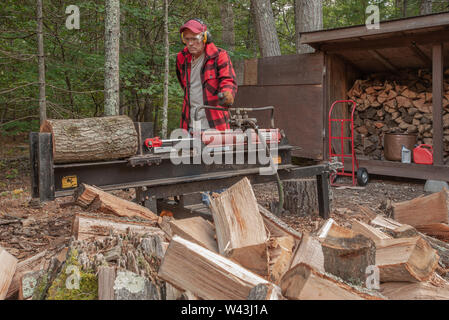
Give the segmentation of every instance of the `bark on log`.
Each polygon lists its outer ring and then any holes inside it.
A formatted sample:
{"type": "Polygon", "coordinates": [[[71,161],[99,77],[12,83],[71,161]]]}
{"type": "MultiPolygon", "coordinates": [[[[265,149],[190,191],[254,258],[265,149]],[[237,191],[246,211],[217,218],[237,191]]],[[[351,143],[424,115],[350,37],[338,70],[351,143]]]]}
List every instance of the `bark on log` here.
{"type": "Polygon", "coordinates": [[[334,223],[329,223],[324,226],[320,232],[320,237],[317,237],[305,234],[293,257],[291,267],[295,267],[298,263],[304,263],[312,267],[318,272],[331,274],[338,277],[347,282],[358,284],[365,283],[367,267],[375,264],[375,243],[370,239],[362,235],[345,228],[339,226],[334,223]]]}
{"type": "Polygon", "coordinates": [[[285,201],[284,208],[293,214],[304,215],[312,215],[318,212],[318,205],[317,194],[316,179],[295,179],[291,180],[287,180],[283,182],[284,188],[285,197],[285,201]]]}
{"type": "Polygon", "coordinates": [[[55,163],[66,163],[111,160],[130,157],[137,153],[138,145],[138,137],[132,120],[126,116],[111,116],[109,117],[88,118],[82,119],[56,120],[46,120],[41,126],[40,131],[52,133],[53,145],[53,158],[55,163]]]}

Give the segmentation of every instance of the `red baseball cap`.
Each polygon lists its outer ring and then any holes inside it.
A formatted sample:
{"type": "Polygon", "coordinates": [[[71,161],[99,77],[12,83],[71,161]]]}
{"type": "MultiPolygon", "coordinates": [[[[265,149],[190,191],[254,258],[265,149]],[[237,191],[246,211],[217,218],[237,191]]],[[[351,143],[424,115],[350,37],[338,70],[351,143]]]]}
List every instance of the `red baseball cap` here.
{"type": "Polygon", "coordinates": [[[193,19],[188,21],[180,28],[180,33],[182,33],[185,29],[189,29],[190,30],[194,33],[199,33],[204,32],[207,30],[207,26],[200,23],[199,21],[193,19]]]}

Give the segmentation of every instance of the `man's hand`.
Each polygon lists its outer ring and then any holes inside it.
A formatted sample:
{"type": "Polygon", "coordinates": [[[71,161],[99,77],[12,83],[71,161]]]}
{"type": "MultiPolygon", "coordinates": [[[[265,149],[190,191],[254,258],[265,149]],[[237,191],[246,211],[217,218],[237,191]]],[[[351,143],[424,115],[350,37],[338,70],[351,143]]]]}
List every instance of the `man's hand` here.
{"type": "Polygon", "coordinates": [[[219,100],[219,105],[226,107],[231,107],[233,104],[234,102],[234,98],[230,91],[224,91],[226,92],[221,92],[218,94],[219,100]]]}

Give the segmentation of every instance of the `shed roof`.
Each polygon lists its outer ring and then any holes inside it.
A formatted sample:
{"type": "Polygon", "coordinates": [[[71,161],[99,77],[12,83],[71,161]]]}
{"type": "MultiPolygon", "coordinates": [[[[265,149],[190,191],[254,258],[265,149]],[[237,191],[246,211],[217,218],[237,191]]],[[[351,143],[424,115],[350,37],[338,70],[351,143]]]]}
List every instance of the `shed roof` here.
{"type": "MultiPolygon", "coordinates": [[[[381,22],[379,29],[368,29],[365,25],[302,33],[301,38],[301,43],[310,45],[314,48],[325,52],[338,54],[364,72],[377,72],[397,70],[404,68],[430,68],[432,59],[432,43],[449,43],[449,12],[381,22]]],[[[444,55],[446,64],[449,63],[449,46],[445,45],[444,55]]]]}

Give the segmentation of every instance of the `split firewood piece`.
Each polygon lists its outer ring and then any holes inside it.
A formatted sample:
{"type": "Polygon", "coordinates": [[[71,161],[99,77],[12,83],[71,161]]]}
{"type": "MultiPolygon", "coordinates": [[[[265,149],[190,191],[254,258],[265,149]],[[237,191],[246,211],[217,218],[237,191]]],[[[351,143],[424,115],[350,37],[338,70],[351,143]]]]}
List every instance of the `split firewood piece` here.
{"type": "Polygon", "coordinates": [[[379,269],[381,282],[391,282],[400,281],[415,282],[428,280],[438,266],[439,256],[435,250],[421,237],[416,237],[412,238],[387,239],[376,242],[376,265],[379,269]]]}
{"type": "Polygon", "coordinates": [[[364,289],[359,287],[352,286],[329,274],[320,272],[305,263],[299,263],[285,274],[282,279],[281,284],[282,293],[287,299],[308,300],[379,300],[384,299],[381,295],[364,289]]]}
{"type": "Polygon", "coordinates": [[[410,225],[415,227],[420,225],[424,225],[436,223],[448,223],[448,218],[447,195],[446,190],[443,189],[441,192],[432,194],[428,196],[421,197],[408,201],[393,204],[394,218],[397,222],[410,225]]]}
{"type": "Polygon", "coordinates": [[[435,273],[429,281],[415,283],[405,282],[388,282],[380,285],[380,292],[391,300],[449,300],[449,283],[445,280],[436,274],[435,273]]]}
{"type": "Polygon", "coordinates": [[[109,266],[100,266],[98,270],[98,300],[115,300],[114,287],[116,276],[116,271],[115,267],[109,266]]]}
{"type": "MultiPolygon", "coordinates": [[[[181,290],[188,290],[200,298],[207,300],[242,300],[247,299],[252,289],[259,284],[266,284],[273,287],[276,286],[259,276],[249,271],[238,264],[197,244],[181,238],[175,235],[172,239],[159,269],[158,276],[181,290]]],[[[272,290],[273,294],[268,298],[273,299],[281,298],[275,294],[278,290],[272,290]]]]}
{"type": "Polygon", "coordinates": [[[426,235],[420,232],[413,227],[408,225],[402,225],[398,223],[393,220],[384,218],[379,216],[371,222],[379,225],[388,226],[387,230],[392,234],[394,238],[410,238],[420,236],[427,241],[430,246],[435,249],[440,257],[439,264],[445,268],[449,268],[449,244],[437,239],[426,235]],[[393,224],[390,222],[396,222],[393,224]]]}
{"type": "Polygon", "coordinates": [[[375,264],[375,245],[374,241],[362,235],[337,225],[334,221],[332,224],[328,223],[325,224],[318,237],[305,234],[300,244],[293,257],[291,267],[295,267],[296,264],[305,263],[319,272],[326,272],[338,277],[345,281],[359,284],[365,283],[366,277],[366,271],[368,267],[375,264]]]}
{"type": "Polygon", "coordinates": [[[244,267],[262,276],[268,276],[267,235],[262,217],[259,212],[258,204],[249,180],[246,177],[241,180],[222,193],[212,198],[210,206],[215,224],[219,253],[235,261],[244,267]]]}
{"type": "Polygon", "coordinates": [[[274,237],[270,239],[268,251],[269,255],[269,267],[270,281],[278,285],[282,277],[289,268],[293,254],[293,252],[295,245],[295,239],[291,236],[284,236],[282,237],[274,237]]]}
{"type": "Polygon", "coordinates": [[[301,240],[302,234],[296,230],[295,230],[288,225],[278,217],[265,208],[259,204],[259,212],[262,217],[266,227],[272,237],[276,237],[291,236],[295,239],[295,244],[298,244],[301,240]]]}
{"type": "Polygon", "coordinates": [[[430,236],[444,241],[449,239],[449,227],[447,224],[439,223],[433,223],[435,224],[431,224],[416,226],[417,230],[430,236]]]}
{"type": "Polygon", "coordinates": [[[16,269],[14,276],[9,287],[7,295],[6,294],[6,299],[12,298],[18,294],[22,277],[26,273],[34,271],[43,270],[45,267],[45,262],[46,264],[45,257],[48,251],[44,250],[44,251],[18,263],[16,269]]]}
{"type": "Polygon", "coordinates": [[[83,240],[91,238],[98,239],[103,239],[109,236],[113,233],[117,233],[124,234],[128,232],[128,230],[138,234],[158,234],[162,239],[166,238],[164,232],[158,228],[154,227],[154,223],[127,221],[112,217],[100,217],[83,214],[76,214],[72,227],[72,235],[78,240],[83,240]]]}
{"type": "Polygon", "coordinates": [[[18,261],[18,260],[4,249],[5,248],[0,247],[0,300],[4,300],[8,292],[9,287],[11,283],[15,273],[18,261]]]}
{"type": "Polygon", "coordinates": [[[352,226],[352,230],[357,233],[359,233],[371,239],[376,242],[376,241],[386,239],[390,239],[391,237],[390,236],[371,226],[361,221],[353,220],[352,226]]]}
{"type": "Polygon", "coordinates": [[[150,220],[156,223],[159,217],[147,208],[130,201],[125,200],[103,191],[95,187],[85,184],[81,184],[76,190],[74,194],[74,201],[83,206],[88,205],[90,210],[123,217],[138,217],[150,220]],[[94,193],[96,197],[92,197],[94,193]]]}
{"type": "Polygon", "coordinates": [[[214,252],[218,253],[218,247],[217,243],[215,239],[215,230],[213,225],[208,221],[201,217],[193,217],[191,218],[175,220],[170,221],[170,226],[173,233],[187,240],[191,241],[200,245],[214,252]]]}

